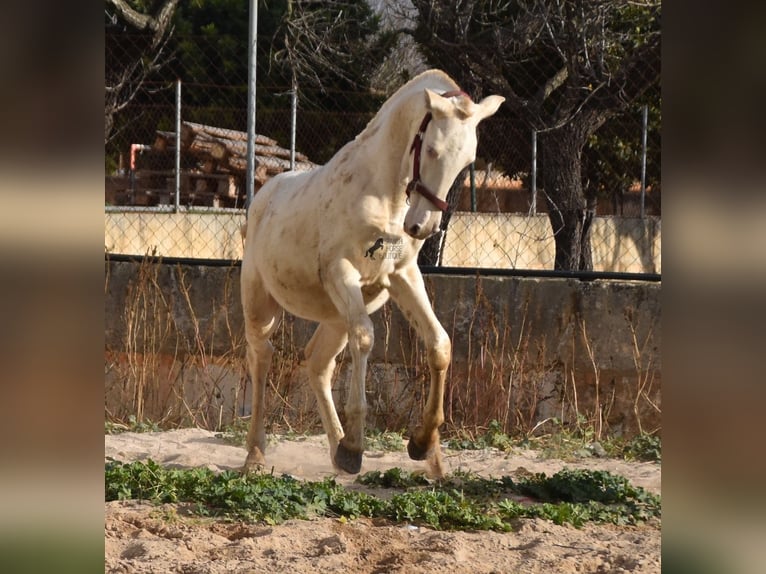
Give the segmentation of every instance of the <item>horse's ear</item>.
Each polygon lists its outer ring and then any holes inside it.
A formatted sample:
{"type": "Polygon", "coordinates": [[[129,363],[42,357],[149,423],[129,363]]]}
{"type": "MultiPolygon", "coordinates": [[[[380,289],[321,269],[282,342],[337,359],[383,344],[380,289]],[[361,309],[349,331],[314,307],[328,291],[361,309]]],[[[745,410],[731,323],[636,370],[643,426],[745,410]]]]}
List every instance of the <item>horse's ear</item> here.
{"type": "Polygon", "coordinates": [[[427,110],[434,114],[437,117],[450,115],[450,113],[454,115],[455,108],[454,103],[447,98],[442,97],[440,94],[429,89],[425,89],[426,106],[427,110]]]}
{"type": "Polygon", "coordinates": [[[499,108],[501,104],[505,101],[504,97],[497,95],[489,95],[476,105],[476,113],[477,121],[480,121],[494,114],[499,108]]]}

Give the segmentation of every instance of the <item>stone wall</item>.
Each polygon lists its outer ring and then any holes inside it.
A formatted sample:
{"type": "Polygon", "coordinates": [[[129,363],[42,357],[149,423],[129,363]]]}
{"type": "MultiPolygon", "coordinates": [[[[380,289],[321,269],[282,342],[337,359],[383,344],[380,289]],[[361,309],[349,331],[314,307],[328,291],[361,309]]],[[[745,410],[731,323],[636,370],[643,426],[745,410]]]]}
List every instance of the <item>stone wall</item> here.
{"type": "MultiPolygon", "coordinates": [[[[436,314],[453,339],[453,357],[446,392],[447,425],[477,427],[497,419],[509,430],[528,431],[542,421],[587,422],[606,432],[631,434],[659,429],[661,405],[660,283],[477,276],[450,276],[435,274],[425,276],[436,314]]],[[[106,389],[107,410],[118,418],[137,413],[153,420],[181,420],[215,428],[248,411],[248,386],[245,374],[243,326],[239,300],[239,267],[231,266],[177,265],[107,261],[105,313],[106,389]]],[[[376,331],[367,384],[370,425],[399,431],[416,423],[427,392],[428,376],[420,342],[392,304],[373,315],[376,331]]],[[[270,421],[294,427],[318,425],[312,396],[303,378],[300,356],[314,325],[287,315],[273,340],[276,350],[272,377],[270,421]]],[[[348,360],[342,355],[334,393],[339,404],[343,403],[348,360]]]]}

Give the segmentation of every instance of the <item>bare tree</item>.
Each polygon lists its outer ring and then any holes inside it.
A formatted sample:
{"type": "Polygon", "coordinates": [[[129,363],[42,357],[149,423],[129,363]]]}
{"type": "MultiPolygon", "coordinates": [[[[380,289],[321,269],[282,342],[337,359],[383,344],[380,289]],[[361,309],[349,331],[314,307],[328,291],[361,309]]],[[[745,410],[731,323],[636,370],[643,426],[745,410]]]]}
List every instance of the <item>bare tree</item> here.
{"type": "Polygon", "coordinates": [[[105,144],[113,137],[114,116],[129,105],[141,90],[147,78],[167,62],[168,56],[165,52],[167,43],[173,32],[172,18],[179,0],[166,0],[154,3],[155,7],[151,14],[138,11],[124,0],[106,0],[106,15],[113,27],[123,21],[133,32],[141,33],[141,39],[132,39],[129,46],[123,45],[113,51],[118,52],[107,58],[105,77],[105,144]]]}
{"type": "Polygon", "coordinates": [[[500,1],[468,0],[452,3],[434,0],[412,0],[417,12],[417,22],[411,32],[430,64],[442,67],[474,93],[485,91],[502,94],[512,113],[538,133],[543,189],[548,201],[550,220],[556,243],[555,269],[591,270],[590,226],[595,210],[595,197],[586,197],[583,186],[581,156],[588,139],[609,118],[624,109],[660,78],[661,35],[660,30],[661,4],[659,0],[534,0],[500,1]]]}
{"type": "Polygon", "coordinates": [[[352,89],[367,88],[377,63],[390,51],[394,35],[380,32],[380,17],[364,2],[341,0],[288,0],[281,28],[276,34],[273,51],[275,61],[286,65],[290,71],[293,83],[300,81],[304,84],[325,89],[329,86],[343,84],[352,89]]]}

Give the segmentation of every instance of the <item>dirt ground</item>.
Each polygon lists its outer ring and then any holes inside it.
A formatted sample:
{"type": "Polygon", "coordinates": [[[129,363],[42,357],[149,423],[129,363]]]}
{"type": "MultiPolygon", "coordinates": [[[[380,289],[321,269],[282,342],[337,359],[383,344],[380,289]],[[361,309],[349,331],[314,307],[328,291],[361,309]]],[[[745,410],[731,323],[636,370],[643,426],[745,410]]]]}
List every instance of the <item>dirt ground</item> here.
{"type": "MultiPolygon", "coordinates": [[[[106,502],[105,527],[105,573],[182,573],[186,574],[351,572],[363,574],[406,573],[488,574],[493,573],[660,573],[661,532],[659,523],[630,527],[591,525],[578,529],[541,520],[522,520],[514,532],[443,532],[413,525],[391,525],[365,519],[344,522],[334,519],[294,520],[275,526],[253,523],[219,521],[192,515],[183,504],[155,506],[139,501],[106,502]]],[[[105,436],[105,456],[126,462],[150,458],[166,466],[185,468],[203,466],[216,470],[239,468],[245,458],[245,450],[228,444],[213,433],[195,428],[158,433],[127,433],[105,436]]],[[[659,495],[661,484],[660,464],[591,458],[572,463],[541,459],[535,451],[515,451],[510,454],[488,449],[481,451],[445,451],[445,465],[448,473],[460,469],[496,477],[527,472],[553,474],[564,467],[602,469],[624,476],[633,483],[659,495]]],[[[334,475],[339,483],[353,487],[354,476],[337,475],[330,464],[327,443],[322,435],[308,438],[272,441],[267,450],[268,463],[277,474],[287,473],[301,479],[318,480],[334,475]]],[[[405,452],[367,452],[361,472],[399,467],[410,471],[423,469],[423,463],[411,461],[405,452]]]]}

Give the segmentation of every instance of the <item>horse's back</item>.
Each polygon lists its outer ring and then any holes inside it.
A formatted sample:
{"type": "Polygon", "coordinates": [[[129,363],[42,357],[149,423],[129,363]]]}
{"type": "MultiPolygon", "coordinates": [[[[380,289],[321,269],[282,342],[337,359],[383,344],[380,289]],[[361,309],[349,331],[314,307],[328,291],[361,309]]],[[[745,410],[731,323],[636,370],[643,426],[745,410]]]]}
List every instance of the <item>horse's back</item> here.
{"type": "Polygon", "coordinates": [[[248,210],[248,227],[250,227],[250,222],[258,223],[269,208],[270,209],[275,200],[281,199],[283,200],[298,192],[301,186],[302,181],[307,180],[312,176],[314,170],[309,171],[290,171],[281,173],[269,179],[258,191],[254,196],[251,204],[248,210]]]}
{"type": "Polygon", "coordinates": [[[327,297],[321,284],[319,267],[320,219],[318,215],[318,202],[321,190],[312,181],[320,168],[307,172],[287,172],[273,178],[258,191],[249,210],[242,269],[246,289],[255,286],[267,289],[279,304],[289,312],[307,319],[319,321],[334,317],[336,310],[327,297]]]}

